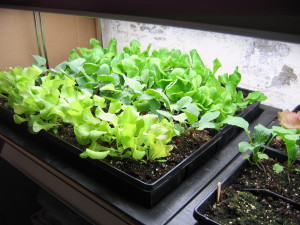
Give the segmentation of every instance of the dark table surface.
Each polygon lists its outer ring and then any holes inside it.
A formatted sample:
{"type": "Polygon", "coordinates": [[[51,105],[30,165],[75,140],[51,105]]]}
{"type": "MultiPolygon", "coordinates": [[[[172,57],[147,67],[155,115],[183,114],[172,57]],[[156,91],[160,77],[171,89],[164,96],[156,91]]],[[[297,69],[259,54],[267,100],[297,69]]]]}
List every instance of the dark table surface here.
{"type": "MultiPolygon", "coordinates": [[[[247,139],[243,132],[239,134],[230,142],[211,157],[207,162],[202,165],[179,186],[160,201],[160,202],[150,209],[145,208],[136,202],[129,196],[111,188],[106,180],[101,179],[93,169],[88,167],[84,160],[77,156],[65,153],[65,150],[58,144],[44,138],[37,134],[33,135],[28,133],[26,127],[14,124],[13,122],[1,116],[0,123],[0,138],[20,151],[27,157],[34,161],[38,161],[40,166],[46,168],[51,173],[59,174],[60,179],[67,179],[72,181],[69,185],[75,184],[74,189],[79,185],[78,191],[83,192],[89,198],[88,192],[97,198],[95,202],[107,210],[111,211],[122,219],[128,223],[145,224],[196,224],[197,222],[193,217],[193,213],[194,209],[205,197],[209,193],[214,189],[218,182],[224,180],[227,172],[233,169],[238,162],[243,159],[243,155],[239,154],[237,144],[241,141],[246,141],[247,139]]],[[[261,114],[251,123],[250,128],[251,130],[256,124],[260,123],[266,126],[272,122],[276,117],[278,109],[261,104],[260,108],[261,114]]]]}

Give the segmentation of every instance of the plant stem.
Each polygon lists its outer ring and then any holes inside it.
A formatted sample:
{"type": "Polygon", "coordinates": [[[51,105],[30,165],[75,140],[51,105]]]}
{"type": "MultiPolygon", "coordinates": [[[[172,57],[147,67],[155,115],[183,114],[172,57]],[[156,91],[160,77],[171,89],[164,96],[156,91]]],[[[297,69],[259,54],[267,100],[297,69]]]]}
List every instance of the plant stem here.
{"type": "Polygon", "coordinates": [[[275,137],[275,135],[273,135],[264,147],[262,151],[263,154],[265,150],[270,144],[275,137]]]}
{"type": "Polygon", "coordinates": [[[290,170],[288,168],[287,173],[287,174],[289,185],[290,183],[290,170]]]}
{"type": "Polygon", "coordinates": [[[264,173],[265,175],[266,173],[266,171],[264,166],[259,162],[255,165],[257,165],[259,169],[261,169],[264,173]]]}
{"type": "Polygon", "coordinates": [[[247,136],[251,145],[253,145],[253,144],[250,132],[249,130],[245,130],[247,136]]]}

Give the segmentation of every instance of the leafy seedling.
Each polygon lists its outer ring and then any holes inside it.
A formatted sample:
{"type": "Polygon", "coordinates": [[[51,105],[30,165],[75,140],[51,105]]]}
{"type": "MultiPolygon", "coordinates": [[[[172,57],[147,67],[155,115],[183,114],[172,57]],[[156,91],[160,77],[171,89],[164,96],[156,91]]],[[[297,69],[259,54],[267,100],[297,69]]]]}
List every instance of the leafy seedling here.
{"type": "Polygon", "coordinates": [[[243,129],[245,132],[249,140],[249,142],[244,142],[246,141],[241,142],[238,144],[239,150],[241,153],[245,153],[249,150],[252,154],[251,158],[250,155],[245,156],[245,159],[249,160],[249,162],[256,165],[260,168],[265,171],[264,167],[263,166],[260,162],[260,160],[269,158],[267,154],[263,153],[273,138],[273,135],[271,139],[270,137],[272,133],[272,130],[267,128],[260,124],[259,124],[255,126],[253,131],[253,135],[251,135],[251,133],[249,129],[249,124],[247,121],[240,117],[229,117],[222,122],[226,124],[237,126],[243,129]],[[267,145],[264,144],[268,141],[267,145]]]}

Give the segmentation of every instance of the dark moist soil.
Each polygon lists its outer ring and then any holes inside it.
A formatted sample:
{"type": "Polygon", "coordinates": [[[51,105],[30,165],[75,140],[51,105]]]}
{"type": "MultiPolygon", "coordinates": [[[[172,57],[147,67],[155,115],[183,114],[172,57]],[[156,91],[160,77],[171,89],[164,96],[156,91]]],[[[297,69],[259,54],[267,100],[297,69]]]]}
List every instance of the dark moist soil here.
{"type": "Polygon", "coordinates": [[[238,109],[235,113],[235,116],[239,115],[241,113],[246,110],[247,106],[246,108],[242,108],[238,109]]]}
{"type": "Polygon", "coordinates": [[[212,219],[221,224],[244,225],[251,225],[255,224],[266,225],[293,225],[300,224],[300,210],[293,207],[293,205],[281,200],[272,199],[271,197],[257,196],[250,193],[251,192],[238,191],[234,189],[228,189],[226,193],[226,199],[221,202],[218,206],[215,205],[206,213],[215,215],[212,219]]]}
{"type": "Polygon", "coordinates": [[[271,142],[269,146],[275,149],[285,152],[287,151],[285,144],[283,140],[281,140],[274,138],[271,142]]]}
{"type": "Polygon", "coordinates": [[[6,105],[7,101],[8,100],[4,98],[0,98],[0,106],[8,110],[13,112],[13,110],[12,109],[7,107],[6,105]]]}
{"type": "MultiPolygon", "coordinates": [[[[278,200],[271,197],[254,195],[249,192],[239,191],[244,188],[252,188],[267,189],[281,195],[300,203],[300,172],[289,172],[290,182],[289,184],[287,171],[277,174],[273,172],[272,168],[276,161],[275,159],[263,160],[266,173],[261,170],[257,166],[253,165],[245,169],[241,175],[229,187],[222,191],[221,203],[216,203],[208,208],[204,214],[206,216],[222,224],[247,225],[260,223],[268,225],[273,224],[290,224],[300,224],[300,210],[296,208],[291,204],[283,200],[278,200]]],[[[299,165],[294,166],[299,169],[299,165]]]]}

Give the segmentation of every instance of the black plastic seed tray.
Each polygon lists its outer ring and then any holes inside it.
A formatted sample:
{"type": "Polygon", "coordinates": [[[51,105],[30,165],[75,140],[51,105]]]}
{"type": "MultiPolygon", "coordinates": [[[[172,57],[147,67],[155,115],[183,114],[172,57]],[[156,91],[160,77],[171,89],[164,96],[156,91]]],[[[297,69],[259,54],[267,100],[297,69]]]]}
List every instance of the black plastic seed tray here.
{"type": "MultiPolygon", "coordinates": [[[[209,129],[210,134],[214,137],[190,155],[170,171],[155,182],[150,184],[143,182],[128,174],[116,168],[101,160],[83,159],[85,167],[89,167],[90,170],[97,172],[103,181],[105,183],[117,191],[120,191],[138,202],[146,208],[151,208],[165,196],[179,185],[194,171],[203,163],[212,156],[218,149],[218,142],[221,138],[221,132],[214,129],[209,129]]],[[[41,136],[55,143],[61,147],[60,153],[70,160],[73,158],[79,158],[79,154],[83,152],[81,149],[68,143],[51,133],[42,131],[37,136],[37,138],[41,136]]],[[[0,107],[1,116],[5,116],[12,121],[12,112],[4,108],[0,107]]],[[[23,124],[22,129],[27,128],[23,124]]]]}
{"type": "MultiPolygon", "coordinates": [[[[203,215],[207,208],[215,203],[217,198],[217,186],[216,188],[208,194],[205,198],[194,210],[193,215],[196,220],[202,225],[220,225],[219,223],[203,215]]],[[[244,169],[250,165],[248,160],[243,160],[231,171],[221,183],[222,183],[222,189],[226,188],[227,187],[241,174],[244,169]]],[[[267,148],[265,151],[270,157],[278,159],[279,162],[285,161],[287,160],[287,156],[267,148]]],[[[262,191],[256,191],[257,192],[264,192],[264,195],[270,195],[270,193],[279,197],[281,196],[277,193],[272,192],[269,190],[266,190],[262,191]]],[[[282,198],[283,199],[287,199],[287,201],[293,203],[294,201],[290,199],[288,199],[282,196],[282,198]]],[[[296,207],[299,207],[299,203],[296,203],[296,207]]],[[[300,160],[297,160],[297,163],[300,163],[300,160]]],[[[256,192],[253,189],[251,192],[256,192]]]]}
{"type": "Polygon", "coordinates": [[[293,112],[297,112],[300,111],[300,105],[296,106],[293,110],[293,112]]]}

